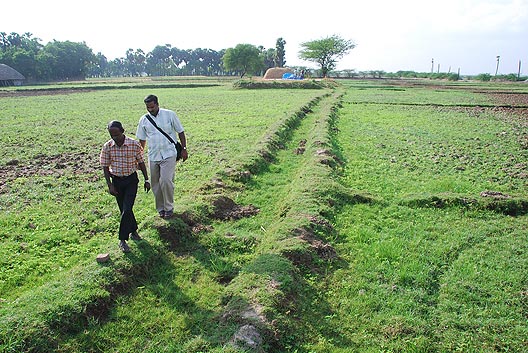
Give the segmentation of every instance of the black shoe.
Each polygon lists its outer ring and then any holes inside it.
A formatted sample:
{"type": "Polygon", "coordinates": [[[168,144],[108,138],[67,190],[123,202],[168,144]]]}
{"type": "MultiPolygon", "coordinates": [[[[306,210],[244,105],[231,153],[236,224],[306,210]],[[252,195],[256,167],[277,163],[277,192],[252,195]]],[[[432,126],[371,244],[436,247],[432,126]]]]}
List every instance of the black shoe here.
{"type": "Polygon", "coordinates": [[[170,211],[165,211],[164,213],[164,217],[162,218],[168,219],[172,218],[174,215],[173,211],[172,210],[170,211]]]}
{"type": "Polygon", "coordinates": [[[130,235],[129,235],[131,240],[138,241],[142,240],[142,239],[139,235],[137,231],[133,231],[135,232],[130,233],[130,235]]]}
{"type": "Polygon", "coordinates": [[[161,211],[159,211],[159,215],[161,218],[165,218],[165,211],[163,210],[161,211]]]}
{"type": "Polygon", "coordinates": [[[128,245],[124,240],[121,240],[119,244],[119,248],[125,253],[127,253],[131,251],[131,250],[128,245]]]}

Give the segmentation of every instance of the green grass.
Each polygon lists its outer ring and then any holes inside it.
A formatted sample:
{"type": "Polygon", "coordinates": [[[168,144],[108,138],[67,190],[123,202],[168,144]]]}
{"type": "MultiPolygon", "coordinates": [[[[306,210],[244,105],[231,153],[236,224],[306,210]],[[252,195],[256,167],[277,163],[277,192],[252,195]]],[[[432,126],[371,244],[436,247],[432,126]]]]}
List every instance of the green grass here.
{"type": "Polygon", "coordinates": [[[299,331],[307,333],[302,340],[311,342],[299,345],[298,352],[449,352],[454,351],[475,352],[524,351],[527,343],[526,298],[528,258],[526,254],[528,222],[525,209],[518,218],[459,203],[448,203],[454,196],[484,202],[479,195],[483,190],[494,190],[526,199],[526,179],[514,172],[515,166],[526,165],[527,153],[515,136],[517,126],[503,116],[489,112],[477,116],[457,109],[437,108],[436,104],[454,105],[483,101],[487,98],[463,91],[452,93],[453,102],[445,101],[451,96],[446,92],[429,92],[425,89],[398,91],[369,90],[359,93],[352,85],[344,98],[345,106],[339,113],[335,143],[346,162],[346,167],[340,170],[340,180],[347,187],[372,194],[377,203],[346,205],[333,215],[337,236],[334,245],[344,261],[333,266],[329,275],[312,279],[315,294],[306,293],[308,305],[304,307],[305,323],[299,331]],[[415,207],[410,201],[433,196],[447,202],[429,208],[415,207]],[[424,107],[403,105],[414,93],[424,107]],[[368,94],[377,104],[362,102],[368,94]],[[464,96],[471,96],[470,100],[456,100],[464,96]]]}
{"type": "Polygon", "coordinates": [[[342,112],[347,118],[347,133],[343,134],[342,145],[349,158],[344,176],[357,188],[381,194],[385,197],[401,197],[407,194],[450,192],[476,194],[485,190],[520,193],[526,188],[526,180],[518,177],[520,167],[526,163],[526,152],[515,137],[511,124],[498,119],[491,114],[484,114],[478,117],[468,117],[467,113],[426,107],[411,107],[388,105],[345,105],[342,112]],[[492,149],[495,153],[489,153],[492,149]]]}
{"type": "MultiPolygon", "coordinates": [[[[138,90],[104,93],[92,93],[22,98],[20,103],[10,104],[12,98],[0,100],[1,108],[25,122],[12,129],[8,124],[2,127],[2,141],[12,141],[2,159],[3,165],[14,159],[21,161],[15,173],[27,166],[38,154],[48,157],[61,156],[72,165],[62,169],[56,169],[56,162],[35,166],[31,174],[8,181],[6,193],[1,194],[0,238],[2,242],[3,275],[0,279],[0,297],[5,298],[15,288],[37,285],[60,270],[66,270],[81,258],[92,256],[96,248],[107,246],[103,240],[113,236],[118,217],[115,211],[115,201],[106,192],[98,163],[98,154],[103,143],[109,138],[105,128],[108,119],[121,119],[127,131],[134,131],[137,121],[143,112],[142,98],[147,92],[138,90]],[[72,156],[79,150],[87,152],[84,160],[72,156]],[[105,113],[108,106],[119,115],[111,117],[105,113]],[[63,106],[58,115],[53,102],[60,102],[63,106]],[[82,174],[77,174],[74,168],[80,165],[82,174]],[[24,281],[28,277],[37,281],[24,281]]],[[[178,111],[188,132],[190,160],[177,169],[176,190],[183,190],[178,207],[185,208],[187,203],[192,203],[196,190],[218,173],[246,153],[280,120],[294,114],[295,110],[317,95],[317,91],[294,91],[278,110],[276,103],[282,93],[270,90],[260,95],[251,91],[234,91],[228,88],[214,89],[170,89],[159,92],[161,102],[177,102],[178,106],[165,105],[178,111]]],[[[137,202],[138,219],[143,219],[153,214],[151,197],[140,192],[137,202]]]]}
{"type": "MultiPolygon", "coordinates": [[[[46,96],[24,97],[0,99],[1,108],[20,122],[13,129],[3,124],[2,141],[10,146],[2,159],[2,167],[9,171],[4,191],[0,196],[2,205],[0,238],[2,242],[2,270],[0,280],[1,315],[9,315],[14,310],[35,312],[36,316],[44,309],[52,315],[62,308],[57,305],[63,296],[62,279],[71,280],[77,268],[93,264],[97,253],[109,251],[118,258],[123,257],[114,251],[117,242],[115,237],[118,220],[115,202],[106,192],[98,164],[98,155],[102,145],[108,138],[105,126],[110,119],[122,120],[127,131],[134,131],[138,119],[144,112],[142,98],[153,91],[128,89],[123,91],[113,90],[46,96]],[[59,288],[51,297],[45,299],[46,304],[31,301],[48,283],[59,288]],[[31,165],[36,158],[37,166],[31,165]],[[86,153],[79,157],[79,151],[86,153]]],[[[181,117],[187,132],[191,158],[178,168],[176,183],[178,211],[201,209],[203,201],[195,196],[211,179],[232,166],[244,166],[265,145],[267,137],[316,97],[325,92],[314,90],[307,91],[295,90],[284,100],[284,90],[266,90],[265,94],[254,91],[236,91],[227,86],[211,88],[155,89],[163,106],[176,110],[181,117]]],[[[136,216],[141,222],[140,229],[157,252],[163,248],[149,234],[150,223],[155,217],[151,196],[139,192],[136,204],[136,216]]],[[[232,266],[218,256],[206,255],[200,255],[216,277],[219,266],[232,266]]],[[[68,299],[66,305],[81,306],[66,310],[68,315],[86,315],[81,307],[87,304],[81,297],[68,299]]],[[[113,291],[97,294],[97,282],[81,293],[89,298],[112,295],[113,291]]],[[[12,325],[46,326],[47,319],[41,324],[31,323],[31,316],[22,324],[15,314],[12,325]]],[[[143,269],[150,260],[132,257],[131,266],[143,269]]],[[[60,331],[52,330],[42,336],[49,337],[49,347],[54,346],[60,331]]],[[[9,347],[24,347],[14,337],[9,347]]],[[[85,280],[81,275],[74,280],[82,287],[85,280]]],[[[11,324],[6,322],[4,329],[10,330],[11,324]]],[[[117,283],[126,279],[110,279],[117,283]]]]}
{"type": "Polygon", "coordinates": [[[316,351],[340,352],[355,351],[508,351],[522,351],[527,331],[523,307],[523,291],[526,285],[527,258],[525,233],[528,225],[525,219],[512,219],[490,213],[469,215],[459,210],[415,209],[398,206],[375,206],[357,205],[344,208],[335,226],[340,232],[337,248],[346,263],[316,288],[329,307],[326,321],[319,314],[306,322],[328,322],[318,334],[316,327],[309,327],[320,342],[307,346],[316,351]],[[322,334],[331,328],[339,328],[330,338],[322,334]]]}
{"type": "MultiPolygon", "coordinates": [[[[523,91],[518,85],[447,83],[431,88],[422,82],[342,81],[343,86],[333,89],[233,89],[223,81],[212,87],[158,88],[154,82],[123,82],[93,82],[111,89],[46,96],[0,98],[0,108],[20,123],[14,128],[0,127],[0,141],[9,146],[0,161],[8,181],[0,194],[0,351],[93,352],[243,352],[242,343],[232,344],[243,327],[251,327],[263,341],[250,351],[283,352],[477,352],[522,351],[527,343],[527,190],[524,123],[515,113],[490,108],[496,101],[482,91],[523,91]],[[185,125],[191,159],[176,168],[177,218],[169,222],[157,219],[151,194],[139,193],[135,208],[145,242],[133,243],[131,255],[118,252],[115,234],[118,220],[115,202],[106,192],[97,159],[102,144],[108,139],[105,127],[108,120],[119,119],[131,133],[144,110],[143,95],[157,93],[162,106],[176,110],[185,125]],[[213,200],[227,196],[240,205],[253,205],[260,210],[254,216],[231,220],[214,220],[213,200]],[[111,252],[112,263],[98,266],[93,257],[100,252],[111,252]],[[480,196],[481,191],[495,191],[511,197],[498,199],[480,196]],[[121,83],[133,86],[122,90],[112,87],[121,83]],[[138,88],[138,84],[152,84],[153,90],[138,88]]],[[[183,79],[162,83],[190,83],[183,79]]]]}
{"type": "MultiPolygon", "coordinates": [[[[116,336],[115,330],[123,329],[132,323],[141,323],[141,334],[132,333],[133,337],[123,340],[113,339],[111,346],[121,351],[132,351],[141,347],[145,351],[158,351],[168,347],[177,351],[183,351],[196,340],[205,340],[210,348],[223,349],[242,322],[258,325],[263,335],[271,335],[273,331],[282,332],[292,325],[284,313],[288,311],[287,297],[295,294],[297,270],[281,253],[292,249],[289,233],[293,226],[308,224],[307,215],[317,215],[319,210],[311,210],[298,204],[315,207],[310,199],[313,190],[298,190],[298,183],[291,183],[292,179],[315,176],[319,167],[302,163],[312,160],[316,141],[324,141],[325,131],[318,125],[325,122],[325,115],[315,108],[314,112],[301,120],[292,137],[276,155],[273,163],[254,177],[247,185],[247,189],[234,194],[236,203],[257,205],[261,211],[255,216],[238,220],[211,223],[213,231],[183,238],[167,255],[168,264],[166,269],[156,269],[153,280],[135,290],[125,303],[119,303],[110,315],[110,322],[93,326],[89,332],[83,332],[68,342],[68,351],[86,351],[92,341],[107,341],[116,336]],[[174,327],[156,325],[156,331],[144,326],[157,322],[161,314],[164,322],[182,322],[177,334],[174,327]],[[294,153],[301,139],[308,139],[306,156],[294,153]],[[255,312],[263,317],[262,321],[242,318],[245,312],[255,312]],[[150,294],[146,300],[145,293],[150,294]],[[151,314],[152,304],[155,308],[151,314]]],[[[277,343],[274,338],[268,338],[268,349],[277,349],[274,345],[285,346],[284,342],[277,343]]],[[[305,251],[298,243],[295,249],[305,251]]]]}

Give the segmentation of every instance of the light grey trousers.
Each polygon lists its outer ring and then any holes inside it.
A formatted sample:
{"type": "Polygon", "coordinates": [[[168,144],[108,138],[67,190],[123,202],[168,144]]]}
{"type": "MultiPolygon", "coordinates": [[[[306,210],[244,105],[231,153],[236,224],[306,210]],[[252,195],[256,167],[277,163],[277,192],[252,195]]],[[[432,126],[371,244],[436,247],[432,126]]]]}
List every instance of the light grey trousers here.
{"type": "Polygon", "coordinates": [[[173,211],[174,197],[174,181],[176,162],[176,156],[159,161],[149,161],[149,165],[151,181],[151,186],[155,199],[155,205],[158,212],[165,211],[173,211]]]}

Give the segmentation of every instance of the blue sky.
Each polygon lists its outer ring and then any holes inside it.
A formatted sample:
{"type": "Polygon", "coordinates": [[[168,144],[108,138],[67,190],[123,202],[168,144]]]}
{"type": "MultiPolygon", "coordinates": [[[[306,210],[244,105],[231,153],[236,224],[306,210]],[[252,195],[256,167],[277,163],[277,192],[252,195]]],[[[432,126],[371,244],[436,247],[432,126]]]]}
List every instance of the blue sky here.
{"type": "Polygon", "coordinates": [[[101,51],[109,60],[124,56],[128,48],[150,51],[157,45],[169,44],[180,49],[208,48],[218,50],[246,43],[272,48],[280,36],[286,41],[286,62],[290,65],[316,66],[297,58],[301,43],[335,34],[355,42],[357,46],[339,62],[338,69],[399,71],[404,70],[430,72],[434,59],[433,71],[456,72],[459,68],[462,74],[494,73],[500,55],[499,74],[517,73],[520,60],[522,64],[521,73],[528,76],[528,0],[444,0],[440,1],[418,0],[321,1],[305,0],[269,0],[261,2],[222,0],[181,1],[93,0],[89,1],[35,0],[19,0],[15,3],[20,10],[17,16],[3,17],[0,26],[2,32],[31,33],[45,44],[51,40],[85,42],[96,53],[101,51]]]}

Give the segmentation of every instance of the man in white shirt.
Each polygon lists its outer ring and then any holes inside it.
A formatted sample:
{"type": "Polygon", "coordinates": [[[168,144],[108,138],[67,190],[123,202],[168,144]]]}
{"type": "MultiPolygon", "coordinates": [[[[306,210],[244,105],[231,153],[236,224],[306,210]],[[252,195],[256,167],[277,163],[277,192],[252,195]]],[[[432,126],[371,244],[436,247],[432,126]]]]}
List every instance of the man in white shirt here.
{"type": "Polygon", "coordinates": [[[181,158],[184,162],[188,157],[186,146],[186,139],[183,126],[175,112],[167,109],[160,108],[157,96],[153,95],[148,95],[144,100],[148,114],[141,117],[137,129],[136,135],[143,149],[148,140],[148,157],[150,170],[152,191],[155,197],[156,208],[161,218],[171,218],[173,215],[174,193],[174,179],[177,154],[175,145],[165,136],[148,120],[147,115],[151,117],[157,126],[170,136],[175,143],[179,139],[182,147],[181,158]]]}

